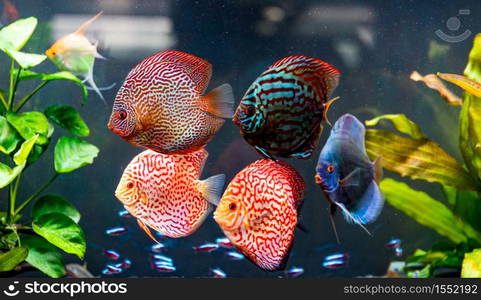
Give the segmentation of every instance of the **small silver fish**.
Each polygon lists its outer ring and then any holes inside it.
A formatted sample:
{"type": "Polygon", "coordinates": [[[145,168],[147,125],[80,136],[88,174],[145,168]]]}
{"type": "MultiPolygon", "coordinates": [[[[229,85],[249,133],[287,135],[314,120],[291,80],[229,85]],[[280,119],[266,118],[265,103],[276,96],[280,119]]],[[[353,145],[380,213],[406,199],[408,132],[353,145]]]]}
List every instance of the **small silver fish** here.
{"type": "Polygon", "coordinates": [[[304,269],[300,267],[291,267],[285,271],[286,276],[295,278],[300,276],[304,273],[304,269]]]}
{"type": "Polygon", "coordinates": [[[225,272],[219,268],[213,268],[211,269],[210,270],[210,271],[213,275],[214,278],[226,278],[227,276],[225,272]]]}

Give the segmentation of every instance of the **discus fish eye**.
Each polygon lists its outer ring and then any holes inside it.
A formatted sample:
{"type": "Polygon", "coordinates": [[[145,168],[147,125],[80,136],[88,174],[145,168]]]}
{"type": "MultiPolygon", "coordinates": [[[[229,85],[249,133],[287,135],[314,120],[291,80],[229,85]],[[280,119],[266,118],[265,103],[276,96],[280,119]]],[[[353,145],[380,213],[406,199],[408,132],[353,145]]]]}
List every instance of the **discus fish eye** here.
{"type": "Polygon", "coordinates": [[[127,114],[126,111],[122,110],[120,110],[117,114],[117,118],[121,120],[123,120],[127,118],[127,114]]]}
{"type": "Polygon", "coordinates": [[[127,188],[130,189],[132,189],[134,187],[134,183],[132,182],[128,182],[127,184],[127,188]]]}
{"type": "Polygon", "coordinates": [[[326,171],[330,174],[332,174],[334,171],[335,167],[333,165],[329,165],[326,167],[326,171]]]}
{"type": "Polygon", "coordinates": [[[252,116],[255,112],[255,107],[251,105],[248,105],[247,108],[247,116],[252,116]]]}
{"type": "Polygon", "coordinates": [[[237,206],[235,202],[231,202],[229,205],[229,210],[234,211],[237,207],[237,206]]]}

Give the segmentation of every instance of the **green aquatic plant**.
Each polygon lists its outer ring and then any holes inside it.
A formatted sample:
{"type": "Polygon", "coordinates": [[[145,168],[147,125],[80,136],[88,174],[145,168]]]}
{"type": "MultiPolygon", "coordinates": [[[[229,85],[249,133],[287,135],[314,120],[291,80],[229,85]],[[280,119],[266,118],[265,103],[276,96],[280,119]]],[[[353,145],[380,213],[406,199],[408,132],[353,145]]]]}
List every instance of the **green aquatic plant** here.
{"type": "MultiPolygon", "coordinates": [[[[463,276],[468,277],[481,277],[481,104],[481,100],[474,91],[481,80],[481,33],[475,38],[473,47],[469,55],[469,60],[463,76],[454,75],[463,82],[450,80],[465,90],[461,101],[446,101],[451,105],[460,106],[459,123],[459,148],[464,162],[458,161],[444,150],[440,145],[426,137],[419,126],[402,114],[384,115],[365,122],[368,127],[375,126],[383,120],[389,120],[397,132],[380,129],[367,129],[366,134],[366,148],[369,156],[373,158],[381,156],[384,168],[409,179],[426,181],[440,186],[445,198],[441,201],[435,199],[427,193],[413,189],[407,184],[387,177],[379,184],[389,204],[408,215],[419,223],[434,230],[451,241],[437,244],[427,251],[418,250],[406,260],[406,274],[411,277],[463,276]]],[[[428,86],[440,92],[440,96],[446,96],[435,82],[432,77],[427,83],[424,79],[428,86]]],[[[442,74],[438,75],[444,79],[442,74]]]]}
{"type": "MultiPolygon", "coordinates": [[[[6,207],[6,211],[0,212],[0,272],[20,271],[25,262],[52,277],[60,277],[65,275],[65,269],[60,249],[67,253],[73,254],[83,259],[86,249],[86,243],[83,231],[79,225],[80,215],[76,208],[60,195],[43,195],[44,191],[60,176],[92,163],[99,151],[97,147],[79,138],[88,136],[91,132],[80,115],[73,107],[65,105],[55,105],[47,107],[44,111],[23,111],[25,104],[31,100],[36,93],[53,80],[66,80],[76,83],[81,89],[84,100],[87,96],[87,90],[81,80],[69,72],[39,73],[32,70],[46,60],[45,55],[19,51],[29,40],[37,25],[37,18],[31,17],[16,21],[0,30],[0,50],[6,54],[10,61],[9,76],[9,84],[7,89],[0,89],[0,189],[4,190],[5,198],[0,199],[0,203],[6,207]],[[55,124],[74,135],[61,136],[56,142],[53,157],[53,176],[22,201],[18,201],[22,178],[39,175],[28,171],[30,166],[38,161],[44,154],[54,138],[55,124]],[[25,81],[37,81],[38,85],[22,97],[17,96],[22,93],[17,88],[25,81]],[[22,213],[29,204],[33,204],[30,221],[22,213]]],[[[39,178],[48,178],[49,169],[45,171],[39,178]]]]}

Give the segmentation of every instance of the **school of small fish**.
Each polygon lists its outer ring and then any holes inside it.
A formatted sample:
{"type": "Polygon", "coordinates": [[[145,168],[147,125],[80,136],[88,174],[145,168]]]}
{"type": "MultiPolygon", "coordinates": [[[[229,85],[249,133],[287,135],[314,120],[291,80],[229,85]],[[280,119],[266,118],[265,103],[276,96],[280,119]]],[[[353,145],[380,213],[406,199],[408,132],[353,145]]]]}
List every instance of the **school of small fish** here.
{"type": "MultiPolygon", "coordinates": [[[[190,246],[194,255],[220,255],[233,263],[246,259],[265,271],[283,270],[284,277],[298,277],[304,275],[305,269],[299,266],[286,267],[294,241],[296,227],[303,228],[299,221],[304,195],[305,181],[292,165],[274,157],[309,159],[318,147],[323,128],[322,121],[330,124],[327,118],[328,110],[337,97],[331,98],[333,92],[339,83],[340,71],[328,63],[316,58],[299,55],[294,55],[279,59],[266,69],[248,88],[234,113],[234,95],[230,84],[224,84],[205,94],[212,75],[212,66],[208,61],[190,54],[173,50],[164,50],[144,59],[130,71],[116,95],[108,125],[110,130],[132,145],[143,149],[125,168],[114,194],[125,208],[117,213],[122,218],[132,217],[155,243],[148,247],[151,268],[161,273],[176,274],[177,268],[173,258],[165,255],[173,246],[167,239],[184,237],[193,234],[213,211],[213,218],[224,234],[213,241],[190,246]],[[246,166],[232,178],[225,189],[225,177],[222,173],[202,180],[202,169],[208,158],[206,147],[225,122],[225,118],[233,118],[232,122],[239,127],[241,136],[263,157],[246,166]]],[[[357,118],[346,113],[336,121],[321,151],[314,175],[314,179],[327,199],[330,207],[330,216],[336,237],[339,241],[334,224],[334,214],[339,209],[347,221],[359,225],[369,233],[365,225],[374,222],[382,210],[384,198],[377,184],[382,172],[380,159],[371,162],[367,156],[364,143],[365,128],[357,118]]],[[[47,51],[50,58],[64,69],[80,68],[71,62],[79,57],[66,50],[71,40],[79,39],[78,45],[89,49],[92,60],[74,73],[91,75],[94,57],[100,58],[95,46],[84,37],[83,30],[101,14],[84,23],[76,32],[58,41],[47,51]]],[[[130,267],[132,262],[112,248],[103,251],[108,261],[102,275],[115,275],[130,267]]],[[[349,253],[341,252],[324,256],[320,267],[332,270],[347,266],[350,260],[349,253]]],[[[115,237],[131,233],[125,225],[106,229],[106,235],[115,237]]],[[[205,271],[207,276],[218,278],[229,277],[221,268],[213,267],[205,271]]],[[[387,245],[401,255],[400,240],[393,239],[387,245]]]]}

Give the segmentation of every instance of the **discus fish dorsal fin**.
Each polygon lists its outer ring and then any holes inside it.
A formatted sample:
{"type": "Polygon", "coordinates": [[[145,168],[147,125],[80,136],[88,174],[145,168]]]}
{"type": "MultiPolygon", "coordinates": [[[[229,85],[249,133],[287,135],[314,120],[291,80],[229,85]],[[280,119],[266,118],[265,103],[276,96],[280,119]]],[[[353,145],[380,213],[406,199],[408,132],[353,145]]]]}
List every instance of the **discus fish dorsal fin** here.
{"type": "Polygon", "coordinates": [[[144,222],[139,219],[137,219],[137,221],[139,225],[151,239],[157,243],[159,243],[155,238],[148,227],[147,226],[144,222]]]}
{"type": "Polygon", "coordinates": [[[207,87],[209,83],[212,73],[212,66],[209,62],[205,60],[190,54],[174,50],[167,50],[155,54],[156,58],[161,61],[173,63],[178,67],[182,68],[186,72],[187,72],[194,82],[196,83],[198,92],[201,94],[203,94],[207,87]]]}
{"type": "Polygon", "coordinates": [[[322,105],[324,106],[323,113],[323,120],[325,120],[332,128],[332,124],[328,119],[327,114],[330,107],[330,106],[337,100],[341,98],[339,96],[332,99],[331,99],[324,104],[322,105]]]}
{"type": "Polygon", "coordinates": [[[382,161],[382,157],[380,156],[381,157],[377,157],[373,163],[374,175],[374,179],[378,185],[381,180],[383,175],[382,161]]]}
{"type": "Polygon", "coordinates": [[[205,199],[210,203],[216,206],[218,205],[221,197],[222,196],[223,188],[225,181],[225,175],[223,174],[219,174],[208,178],[208,179],[201,181],[201,188],[202,188],[201,192],[205,199]]]}
{"type": "Polygon", "coordinates": [[[209,92],[209,93],[200,99],[205,103],[206,111],[211,114],[223,118],[232,118],[234,113],[233,109],[234,103],[234,98],[232,88],[229,84],[224,84],[209,92]]]}
{"type": "Polygon", "coordinates": [[[100,17],[103,13],[103,11],[100,11],[100,12],[82,24],[75,32],[76,34],[80,34],[84,35],[84,30],[92,23],[100,17]]]}

